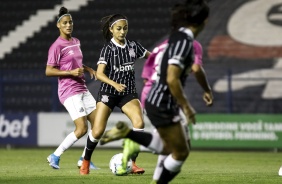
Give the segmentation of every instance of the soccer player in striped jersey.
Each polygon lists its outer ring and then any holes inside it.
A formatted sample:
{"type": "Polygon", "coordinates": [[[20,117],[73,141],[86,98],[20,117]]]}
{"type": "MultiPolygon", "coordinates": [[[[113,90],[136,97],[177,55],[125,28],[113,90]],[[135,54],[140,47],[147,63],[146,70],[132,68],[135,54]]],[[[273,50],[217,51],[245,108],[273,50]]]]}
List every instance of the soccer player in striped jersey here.
{"type": "MultiPolygon", "coordinates": [[[[142,73],[142,77],[144,80],[144,86],[142,90],[141,97],[141,104],[144,109],[145,107],[145,101],[148,94],[153,84],[157,78],[157,72],[158,66],[161,60],[167,45],[168,40],[167,39],[161,43],[161,44],[154,48],[149,58],[145,62],[142,73]]],[[[200,43],[196,40],[193,41],[194,57],[194,61],[190,71],[194,74],[195,78],[196,76],[197,81],[202,88],[204,92],[203,99],[207,106],[212,106],[213,102],[213,95],[203,67],[202,54],[202,47],[200,43]]],[[[153,177],[153,181],[157,181],[162,171],[162,164],[163,160],[168,156],[166,155],[159,155],[156,167],[154,173],[153,177]]],[[[188,123],[184,114],[180,108],[181,122],[186,134],[186,138],[190,149],[191,148],[190,137],[188,123]]],[[[159,133],[154,130],[153,133],[159,133]]]]}
{"type": "Polygon", "coordinates": [[[123,138],[127,138],[124,143],[124,153],[128,154],[123,156],[122,164],[124,172],[126,171],[126,164],[131,155],[140,150],[140,147],[137,143],[149,148],[158,154],[168,155],[164,160],[162,166],[162,171],[158,180],[156,183],[161,184],[166,184],[173,180],[180,172],[183,164],[189,155],[190,151],[181,122],[181,118],[179,114],[181,108],[188,122],[195,124],[196,120],[195,116],[196,112],[189,102],[184,93],[183,86],[187,77],[190,72],[194,60],[193,43],[194,38],[204,27],[209,14],[209,8],[205,0],[188,0],[183,4],[177,4],[171,9],[172,27],[173,29],[169,37],[167,46],[159,66],[157,79],[149,93],[145,103],[146,112],[151,122],[156,128],[159,134],[132,131],[124,122],[118,122],[115,127],[105,133],[100,141],[105,143],[123,138]]]}
{"type": "MultiPolygon", "coordinates": [[[[105,130],[108,118],[115,107],[119,107],[124,114],[131,120],[133,126],[133,130],[140,132],[144,131],[144,123],[142,110],[136,89],[135,78],[134,64],[138,58],[146,58],[151,54],[139,42],[127,39],[126,36],[128,32],[128,22],[127,17],[121,14],[112,14],[101,19],[102,25],[103,35],[106,41],[106,43],[102,49],[100,55],[100,57],[97,63],[97,77],[101,82],[101,84],[97,100],[97,106],[95,120],[93,126],[92,133],[87,141],[87,147],[82,166],[80,170],[80,174],[83,175],[89,174],[89,163],[92,154],[99,140],[102,136],[105,130]]],[[[132,173],[141,174],[145,172],[143,168],[138,168],[135,162],[137,155],[131,157],[133,162],[132,173]]]]}
{"type": "MultiPolygon", "coordinates": [[[[54,77],[58,77],[58,94],[60,102],[64,105],[71,117],[76,127],[74,131],[69,134],[63,141],[55,151],[55,152],[47,157],[50,166],[55,169],[59,169],[60,156],[79,139],[87,133],[88,129],[88,120],[92,123],[94,120],[94,111],[96,108],[96,101],[87,88],[85,81],[84,72],[88,71],[92,79],[97,73],[91,68],[83,65],[83,56],[80,47],[80,42],[78,39],[71,36],[73,29],[73,20],[71,15],[65,7],[61,7],[58,15],[57,26],[60,32],[60,35],[57,39],[51,46],[48,53],[48,59],[46,69],[46,76],[54,77]]],[[[91,169],[96,169],[96,167],[91,161],[91,169]]],[[[83,157],[85,152],[83,152],[81,157],[83,157]]]]}

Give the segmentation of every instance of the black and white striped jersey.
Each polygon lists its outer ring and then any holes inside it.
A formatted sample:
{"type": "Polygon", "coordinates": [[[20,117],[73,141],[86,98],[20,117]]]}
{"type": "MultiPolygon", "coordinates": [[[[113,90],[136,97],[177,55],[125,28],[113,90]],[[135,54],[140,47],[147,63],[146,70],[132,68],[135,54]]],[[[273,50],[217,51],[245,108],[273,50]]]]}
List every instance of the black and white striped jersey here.
{"type": "Polygon", "coordinates": [[[101,51],[99,60],[98,60],[97,64],[107,64],[104,72],[107,77],[112,80],[118,83],[123,84],[127,86],[124,92],[119,92],[112,86],[106,83],[102,82],[101,84],[100,91],[116,95],[124,95],[133,93],[137,93],[136,88],[135,79],[135,75],[134,66],[136,59],[141,58],[145,56],[147,50],[138,42],[126,39],[123,46],[119,44],[112,38],[111,41],[104,46],[101,51]]]}
{"type": "Polygon", "coordinates": [[[176,65],[180,67],[182,71],[180,78],[182,85],[184,86],[185,81],[191,69],[192,64],[194,59],[193,42],[193,34],[191,30],[186,28],[180,28],[179,30],[172,34],[169,38],[167,47],[159,64],[159,68],[157,70],[158,76],[156,81],[149,93],[146,100],[148,104],[149,102],[153,106],[157,107],[161,107],[163,109],[173,109],[177,108],[176,103],[174,99],[171,94],[166,81],[167,75],[167,71],[168,65],[176,65]]]}

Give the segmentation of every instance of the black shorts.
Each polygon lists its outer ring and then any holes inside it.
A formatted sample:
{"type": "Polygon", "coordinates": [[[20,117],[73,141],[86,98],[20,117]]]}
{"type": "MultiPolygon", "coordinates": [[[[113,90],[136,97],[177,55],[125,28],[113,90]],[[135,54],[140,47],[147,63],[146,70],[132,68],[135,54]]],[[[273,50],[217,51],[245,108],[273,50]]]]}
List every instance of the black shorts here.
{"type": "Polygon", "coordinates": [[[168,109],[165,107],[157,107],[146,101],[145,103],[145,107],[147,115],[151,122],[156,128],[173,124],[181,121],[181,117],[179,113],[179,108],[168,109]]]}
{"type": "Polygon", "coordinates": [[[112,111],[116,106],[120,108],[121,109],[125,104],[134,99],[138,99],[138,95],[137,93],[129,94],[122,96],[115,95],[103,92],[100,91],[98,94],[97,102],[101,102],[108,106],[112,111]]]}

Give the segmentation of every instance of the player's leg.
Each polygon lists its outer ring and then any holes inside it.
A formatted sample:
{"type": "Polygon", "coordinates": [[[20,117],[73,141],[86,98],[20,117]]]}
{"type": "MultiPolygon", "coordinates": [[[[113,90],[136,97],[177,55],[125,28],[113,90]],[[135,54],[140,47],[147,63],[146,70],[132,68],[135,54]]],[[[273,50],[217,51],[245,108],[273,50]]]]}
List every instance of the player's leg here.
{"type": "Polygon", "coordinates": [[[89,174],[89,170],[90,162],[92,155],[99,141],[105,130],[108,118],[112,111],[108,106],[101,102],[97,102],[97,107],[95,111],[94,123],[93,124],[92,130],[89,134],[87,140],[87,142],[85,154],[80,170],[80,174],[83,175],[89,174]]]}
{"type": "MultiPolygon", "coordinates": [[[[96,101],[92,95],[88,90],[87,92],[85,92],[83,97],[82,100],[84,104],[86,113],[87,115],[87,119],[91,126],[91,128],[88,134],[90,133],[91,135],[92,131],[93,125],[94,122],[96,105],[96,101]]],[[[86,148],[86,144],[85,143],[85,147],[81,156],[77,163],[78,168],[80,168],[82,164],[83,159],[85,155],[86,148]]],[[[93,162],[90,162],[90,169],[99,169],[99,168],[95,166],[93,162]]]]}
{"type": "Polygon", "coordinates": [[[173,124],[166,126],[158,127],[158,133],[159,131],[161,137],[164,141],[166,145],[170,148],[171,152],[164,160],[163,165],[163,169],[157,183],[167,183],[171,181],[180,171],[183,164],[187,158],[189,154],[189,150],[186,138],[185,139],[185,134],[182,125],[179,123],[173,123],[173,124]]]}
{"type": "Polygon", "coordinates": [[[85,111],[86,110],[82,111],[79,109],[85,109],[83,102],[81,100],[83,94],[77,94],[65,100],[64,105],[67,110],[69,113],[76,127],[74,131],[69,134],[63,141],[55,151],[55,152],[47,157],[47,161],[48,161],[50,166],[55,169],[60,169],[59,165],[60,157],[64,152],[66,150],[73,145],[76,141],[87,133],[88,127],[86,116],[87,115],[85,111]]]}
{"type": "MultiPolygon", "coordinates": [[[[140,103],[138,99],[133,99],[124,105],[123,105],[121,109],[127,116],[131,121],[133,126],[133,131],[142,132],[144,131],[144,123],[142,109],[140,103]]],[[[139,153],[135,153],[137,154],[132,155],[131,159],[132,161],[132,173],[135,174],[142,174],[146,171],[142,168],[139,168],[136,164],[136,159],[139,153]]]]}

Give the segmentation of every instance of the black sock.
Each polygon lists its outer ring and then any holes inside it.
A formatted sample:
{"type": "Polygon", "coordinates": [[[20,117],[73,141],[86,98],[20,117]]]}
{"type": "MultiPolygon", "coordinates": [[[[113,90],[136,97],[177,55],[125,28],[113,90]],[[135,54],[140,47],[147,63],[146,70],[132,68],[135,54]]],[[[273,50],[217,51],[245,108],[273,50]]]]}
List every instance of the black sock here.
{"type": "Polygon", "coordinates": [[[157,184],[167,184],[181,171],[176,172],[172,172],[168,170],[164,167],[164,166],[163,164],[163,169],[159,179],[157,182],[157,184]]]}
{"type": "Polygon", "coordinates": [[[137,154],[133,154],[131,157],[131,160],[134,162],[136,162],[136,158],[137,158],[139,153],[135,153],[137,154]]]}
{"type": "Polygon", "coordinates": [[[85,153],[84,159],[87,160],[91,160],[91,158],[92,154],[96,147],[98,143],[99,142],[93,142],[89,139],[89,135],[87,138],[87,143],[85,153]]]}
{"type": "Polygon", "coordinates": [[[152,135],[150,133],[137,131],[133,131],[131,130],[126,137],[129,138],[134,141],[146,147],[148,147],[152,140],[152,135]]]}

